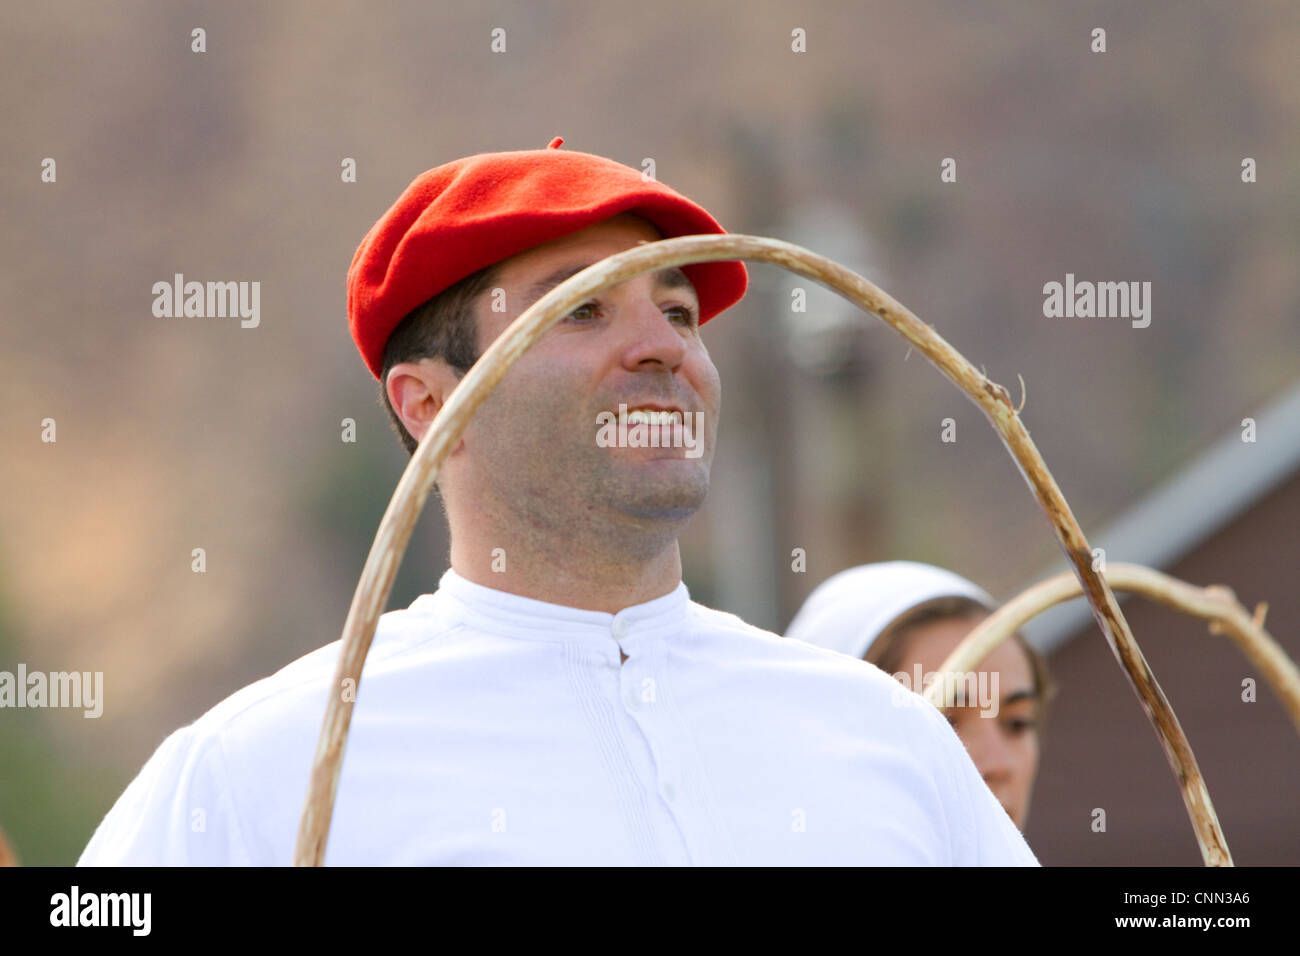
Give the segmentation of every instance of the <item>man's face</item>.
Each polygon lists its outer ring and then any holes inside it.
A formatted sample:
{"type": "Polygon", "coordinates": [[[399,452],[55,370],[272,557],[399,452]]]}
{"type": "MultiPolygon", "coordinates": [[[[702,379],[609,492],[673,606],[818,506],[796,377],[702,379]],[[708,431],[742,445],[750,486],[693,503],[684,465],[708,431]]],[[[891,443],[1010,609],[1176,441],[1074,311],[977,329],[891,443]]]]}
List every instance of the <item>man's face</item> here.
{"type": "MultiPolygon", "coordinates": [[[[701,505],[707,492],[720,400],[720,378],[698,334],[698,295],[680,270],[642,275],[598,294],[550,328],[515,364],[480,409],[465,433],[465,483],[474,507],[506,508],[531,532],[573,535],[585,528],[599,533],[614,521],[631,531],[684,523],[701,505]],[[620,407],[676,410],[693,423],[703,413],[698,450],[678,447],[607,447],[598,441],[600,413],[619,415],[620,407]]],[[[521,312],[552,287],[601,259],[662,236],[640,217],[624,214],[518,254],[499,265],[494,285],[475,302],[480,355],[521,312]],[[503,291],[505,311],[493,311],[496,288],[503,291]]],[[[665,427],[659,445],[668,446],[670,434],[682,435],[665,427]]]]}

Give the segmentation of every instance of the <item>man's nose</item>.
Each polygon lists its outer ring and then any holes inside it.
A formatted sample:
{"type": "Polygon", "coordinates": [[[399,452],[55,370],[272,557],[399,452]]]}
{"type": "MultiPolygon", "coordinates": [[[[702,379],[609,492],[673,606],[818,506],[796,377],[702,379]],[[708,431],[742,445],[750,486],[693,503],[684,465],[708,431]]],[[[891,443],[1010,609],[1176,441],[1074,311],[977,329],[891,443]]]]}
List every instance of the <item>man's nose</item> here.
{"type": "Polygon", "coordinates": [[[658,306],[649,294],[631,294],[626,297],[623,311],[625,319],[624,325],[623,365],[630,370],[638,371],[648,364],[659,364],[671,371],[677,369],[685,359],[687,346],[678,324],[658,306]]]}

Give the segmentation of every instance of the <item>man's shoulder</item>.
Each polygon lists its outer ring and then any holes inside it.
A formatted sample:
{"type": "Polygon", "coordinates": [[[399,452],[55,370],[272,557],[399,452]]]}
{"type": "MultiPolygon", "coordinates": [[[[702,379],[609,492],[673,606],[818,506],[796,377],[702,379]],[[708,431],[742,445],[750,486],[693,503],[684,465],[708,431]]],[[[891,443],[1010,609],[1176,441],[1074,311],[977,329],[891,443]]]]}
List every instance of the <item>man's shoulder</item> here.
{"type": "Polygon", "coordinates": [[[826,728],[873,735],[888,734],[903,745],[926,750],[949,748],[955,736],[947,719],[934,706],[872,663],[794,638],[784,637],[750,624],[735,615],[693,603],[697,638],[720,644],[710,658],[726,671],[741,671],[749,693],[798,709],[804,719],[821,721],[826,728]]]}
{"type": "MultiPolygon", "coordinates": [[[[162,742],[101,823],[82,857],[82,863],[242,863],[287,860],[292,846],[280,845],[294,829],[328,699],[333,687],[342,642],[336,641],[312,651],[226,697],[191,723],[173,732],[162,742]]],[[[358,711],[364,710],[366,680],[382,687],[384,677],[408,677],[404,670],[456,654],[458,626],[448,626],[426,607],[414,607],[381,615],[359,688],[355,688],[358,711]]]]}
{"type": "Polygon", "coordinates": [[[698,630],[718,638],[747,643],[753,653],[811,666],[819,670],[844,675],[850,679],[872,681],[887,689],[892,686],[891,679],[871,663],[794,638],[785,637],[747,622],[735,614],[710,608],[692,601],[692,609],[698,630]]]}
{"type": "MultiPolygon", "coordinates": [[[[282,728],[305,720],[319,725],[329,695],[335,692],[334,683],[342,645],[341,639],[313,650],[285,665],[275,672],[236,691],[212,707],[193,723],[192,737],[197,741],[247,723],[263,724],[272,723],[282,728]]],[[[418,601],[409,608],[390,611],[381,616],[364,663],[363,680],[401,665],[423,651],[436,653],[442,639],[452,638],[460,627],[440,620],[418,601]]],[[[342,694],[347,688],[336,688],[342,694]]]]}

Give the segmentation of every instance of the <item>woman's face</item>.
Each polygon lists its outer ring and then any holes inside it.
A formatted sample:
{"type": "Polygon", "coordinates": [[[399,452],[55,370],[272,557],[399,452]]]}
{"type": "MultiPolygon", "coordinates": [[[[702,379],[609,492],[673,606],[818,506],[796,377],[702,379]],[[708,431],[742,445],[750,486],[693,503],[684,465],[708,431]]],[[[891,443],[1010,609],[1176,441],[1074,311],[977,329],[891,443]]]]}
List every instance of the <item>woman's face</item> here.
{"type": "MultiPolygon", "coordinates": [[[[1019,641],[1009,638],[979,664],[978,671],[988,673],[989,688],[994,687],[992,674],[997,673],[997,704],[983,712],[977,701],[950,709],[945,712],[986,783],[1019,828],[1024,829],[1039,758],[1038,724],[1040,702],[1035,691],[1033,667],[1019,641]]],[[[910,674],[919,662],[922,674],[937,672],[941,664],[979,621],[980,617],[949,618],[918,624],[903,636],[902,658],[896,669],[910,674]]]]}

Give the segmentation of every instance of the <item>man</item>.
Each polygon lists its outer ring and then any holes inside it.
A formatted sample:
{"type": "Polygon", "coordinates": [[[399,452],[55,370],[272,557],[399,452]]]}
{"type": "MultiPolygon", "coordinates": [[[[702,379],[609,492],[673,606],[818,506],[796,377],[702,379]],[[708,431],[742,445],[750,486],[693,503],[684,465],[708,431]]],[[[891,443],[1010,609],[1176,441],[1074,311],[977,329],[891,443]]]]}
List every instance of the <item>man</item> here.
{"type": "MultiPolygon", "coordinates": [[[[978,775],[948,723],[932,707],[895,706],[892,679],[865,663],[757,629],[691,601],[682,579],[677,537],[707,493],[722,389],[697,327],[744,295],[744,266],[730,261],[637,277],[599,295],[554,326],[511,370],[481,408],[441,470],[439,487],[451,530],[451,565],[435,592],[382,617],[357,695],[327,851],[328,864],[1029,864],[1036,860],[978,775]],[[641,447],[600,441],[598,423],[612,412],[661,441],[641,447]],[[683,434],[702,412],[701,454],[691,455],[683,434]]],[[[418,176],[362,243],[349,274],[350,327],[410,450],[474,358],[543,291],[601,258],[661,237],[724,231],[708,213],[678,193],[608,159],[559,149],[558,138],[545,150],[479,154],[418,176]]],[[[236,694],[166,740],[97,830],[81,863],[285,864],[290,861],[314,748],[339,651],[332,643],[236,694]]]]}

